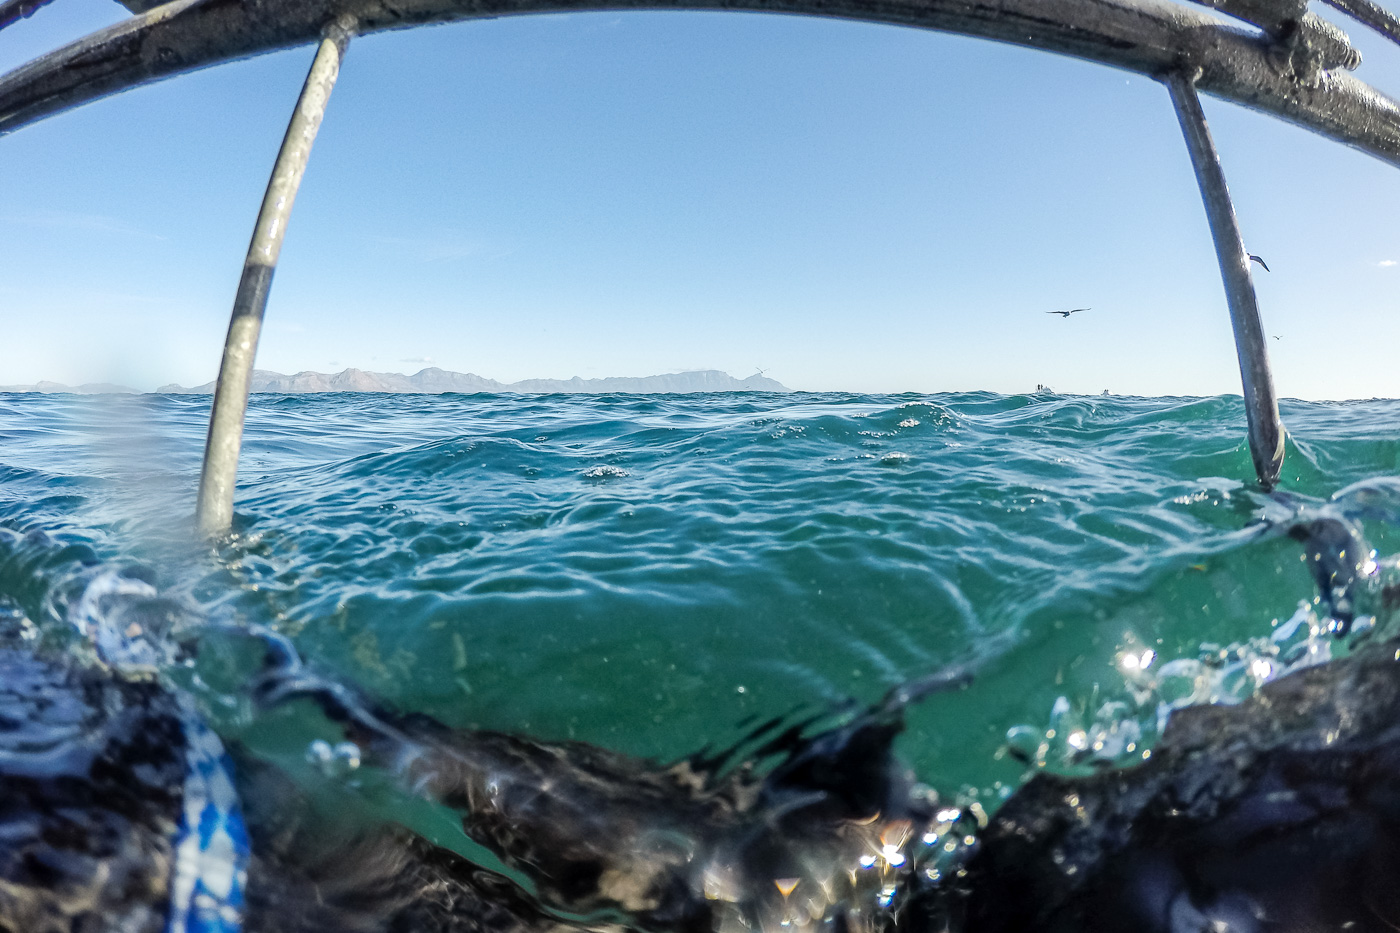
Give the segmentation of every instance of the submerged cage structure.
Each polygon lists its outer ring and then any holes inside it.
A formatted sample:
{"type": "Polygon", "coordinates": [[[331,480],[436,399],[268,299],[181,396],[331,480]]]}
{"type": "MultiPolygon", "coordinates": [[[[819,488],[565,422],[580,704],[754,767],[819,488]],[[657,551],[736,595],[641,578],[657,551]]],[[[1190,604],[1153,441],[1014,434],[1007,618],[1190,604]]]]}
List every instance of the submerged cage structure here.
{"type": "MultiPolygon", "coordinates": [[[[217,536],[231,528],[235,482],[253,365],[266,304],[291,209],[347,47],[354,34],[524,13],[638,10],[722,10],[810,15],[906,26],[1001,41],[1093,61],[1153,78],[1166,86],[1196,173],[1221,271],[1239,362],[1250,452],[1258,481],[1267,489],[1276,484],[1282,467],[1285,439],[1250,267],[1221,165],[1199,101],[1200,91],[1288,121],[1400,167],[1400,103],[1353,76],[1362,59],[1340,27],[1308,10],[1308,0],[745,0],[169,0],[120,0],[134,15],[0,76],[0,136],[67,109],[153,81],[261,53],[317,42],[317,51],[273,168],[236,293],[214,397],[195,515],[201,532],[217,536]]],[[[1400,44],[1400,19],[1371,0],[1323,0],[1327,5],[1400,44]]],[[[0,0],[0,30],[33,13],[52,0],[0,0]]]]}

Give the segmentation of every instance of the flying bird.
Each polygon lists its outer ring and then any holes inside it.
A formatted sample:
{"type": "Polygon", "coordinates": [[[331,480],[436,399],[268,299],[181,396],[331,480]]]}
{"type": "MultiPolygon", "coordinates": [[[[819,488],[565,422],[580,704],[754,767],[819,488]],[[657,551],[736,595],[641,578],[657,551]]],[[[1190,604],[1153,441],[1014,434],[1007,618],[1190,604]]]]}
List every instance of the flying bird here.
{"type": "Polygon", "coordinates": [[[1257,263],[1264,268],[1265,272],[1270,271],[1268,266],[1262,258],[1253,254],[1248,254],[1248,258],[1249,260],[1257,263]]]}
{"type": "Polygon", "coordinates": [[[1278,335],[1271,335],[1275,340],[1279,340],[1282,338],[1278,335]]]}
{"type": "Polygon", "coordinates": [[[1091,308],[1075,308],[1077,309],[1065,310],[1057,310],[1045,312],[1051,314],[1058,314],[1067,319],[1071,315],[1077,312],[1091,310],[1091,308]]]}

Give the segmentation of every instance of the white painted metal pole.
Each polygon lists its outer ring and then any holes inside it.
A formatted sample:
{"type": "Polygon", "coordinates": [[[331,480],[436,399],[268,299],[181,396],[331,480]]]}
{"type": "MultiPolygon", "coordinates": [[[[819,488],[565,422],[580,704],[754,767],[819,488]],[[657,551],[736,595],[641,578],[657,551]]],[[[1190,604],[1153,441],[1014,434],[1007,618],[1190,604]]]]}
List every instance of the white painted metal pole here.
{"type": "Polygon", "coordinates": [[[1195,88],[1194,77],[1177,72],[1165,77],[1191,156],[1215,245],[1230,312],[1240,369],[1252,460],[1260,483],[1268,490],[1277,483],[1283,462],[1285,432],[1281,422],[1251,270],[1249,256],[1242,239],[1219,159],[1195,88]]]}
{"type": "Polygon", "coordinates": [[[293,203],[352,32],[350,25],[338,23],[326,29],[287,130],[260,209],[235,299],[214,398],[199,487],[196,520],[200,532],[207,535],[223,534],[232,523],[234,488],[252,372],[265,307],[293,203]]]}

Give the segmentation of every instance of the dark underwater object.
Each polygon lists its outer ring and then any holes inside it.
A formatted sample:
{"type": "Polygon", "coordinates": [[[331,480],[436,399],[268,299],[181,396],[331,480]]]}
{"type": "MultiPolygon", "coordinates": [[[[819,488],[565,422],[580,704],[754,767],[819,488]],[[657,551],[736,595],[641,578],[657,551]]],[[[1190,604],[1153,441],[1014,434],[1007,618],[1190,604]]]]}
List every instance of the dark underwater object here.
{"type": "Polygon", "coordinates": [[[1020,789],[991,820],[954,891],[927,891],[911,914],[978,933],[1079,931],[1083,933],[1209,931],[1392,931],[1400,927],[1400,647],[1393,641],[1281,677],[1238,706],[1196,706],[1176,711],[1148,762],[1083,778],[1039,774],[1020,789]]]}
{"type": "Polygon", "coordinates": [[[0,603],[0,930],[9,933],[116,930],[126,933],[236,933],[240,928],[249,848],[228,755],[185,697],[155,680],[150,669],[166,652],[145,636],[162,632],[182,611],[144,582],[107,571],[92,576],[66,614],[97,656],[86,661],[34,649],[38,631],[8,602],[0,603]]]}
{"type": "Polygon", "coordinates": [[[759,725],[741,747],[666,765],[575,742],[551,743],[499,732],[453,730],[427,717],[379,709],[348,688],[306,670],[287,642],[273,633],[227,626],[266,647],[270,666],[251,688],[255,699],[266,706],[306,699],[316,702],[364,751],[365,761],[436,804],[458,812],[465,835],[498,856],[512,876],[492,872],[392,822],[313,819],[303,793],[274,767],[241,753],[239,794],[210,807],[219,775],[231,772],[218,740],[193,718],[189,701],[153,675],[142,631],[160,627],[166,608],[148,585],[103,572],[91,580],[69,614],[96,652],[36,650],[0,625],[0,932],[168,933],[455,930],[506,933],[622,929],[700,931],[836,923],[846,932],[884,928],[907,876],[928,866],[933,843],[965,834],[960,810],[944,807],[895,760],[891,749],[909,702],[966,681],[960,672],[938,674],[892,690],[882,701],[825,729],[781,718],[759,725]],[[195,865],[224,879],[186,871],[192,840],[199,842],[195,865]],[[228,851],[230,836],[243,843],[239,859],[209,858],[228,851]],[[207,740],[216,743],[218,766],[210,776],[207,740]]]}
{"type": "MultiPolygon", "coordinates": [[[[708,930],[969,931],[1389,930],[1400,913],[1400,647],[1392,641],[1281,677],[1238,706],[1196,706],[1177,711],[1148,762],[1083,778],[1038,774],[1004,804],[962,859],[936,866],[927,850],[970,832],[969,820],[920,789],[889,752],[906,704],[960,679],[946,675],[900,690],[839,726],[809,734],[810,723],[766,723],[754,732],[755,749],[661,765],[582,743],[548,743],[504,733],[454,730],[425,717],[375,710],[349,690],[282,658],[258,686],[267,704],[311,698],[390,773],[460,814],[466,834],[497,853],[515,878],[492,872],[395,824],[313,819],[299,789],[270,765],[242,758],[240,784],[253,843],[244,929],[252,933],[329,931],[469,931],[473,933],[565,933],[572,930],[708,930]],[[764,776],[742,766],[721,774],[724,761],[780,759],[764,776]]],[[[173,831],[180,811],[183,728],[179,698],[154,682],[12,646],[0,650],[0,789],[0,930],[166,930],[173,831]],[[53,722],[60,740],[36,744],[32,737],[53,722]]]]}
{"type": "MultiPolygon", "coordinates": [[[[967,833],[961,810],[943,806],[892,755],[906,706],[932,692],[959,687],[968,679],[962,671],[939,673],[892,690],[881,702],[834,727],[810,733],[811,719],[785,726],[781,718],[760,725],[743,744],[757,746],[661,764],[578,742],[548,743],[502,732],[452,729],[419,714],[401,716],[373,707],[343,686],[306,672],[274,635],[268,640],[275,663],[254,692],[263,704],[310,698],[364,751],[367,762],[379,764],[422,795],[459,813],[465,834],[524,877],[537,899],[533,917],[513,916],[516,926],[569,915],[635,929],[708,933],[713,930],[772,929],[834,922],[847,931],[884,929],[898,909],[897,896],[910,875],[928,868],[936,848],[967,833]],[[777,758],[777,765],[760,774],[757,762],[777,758]]],[[[470,911],[456,920],[473,930],[470,911]]]]}
{"type": "Polygon", "coordinates": [[[0,930],[17,933],[45,933],[83,929],[164,930],[174,859],[174,839],[180,817],[180,790],[184,777],[180,720],[175,698],[152,683],[134,683],[112,678],[102,671],[47,663],[23,649],[0,647],[0,930]]]}
{"type": "Polygon", "coordinates": [[[552,915],[512,879],[486,869],[393,823],[376,824],[317,813],[302,790],[274,767],[253,757],[239,756],[240,779],[255,844],[250,870],[245,930],[254,933],[376,933],[383,931],[426,933],[577,933],[583,926],[552,915]]]}
{"type": "Polygon", "coordinates": [[[205,916],[177,909],[182,810],[189,802],[188,737],[180,698],[153,680],[123,677],[106,668],[7,644],[0,647],[0,931],[7,933],[168,933],[175,930],[321,931],[440,930],[544,933],[569,925],[548,917],[512,883],[395,826],[345,828],[304,819],[296,789],[269,766],[244,759],[241,789],[254,806],[257,852],[249,867],[247,910],[205,916]]]}
{"type": "Polygon", "coordinates": [[[1344,488],[1323,502],[1276,490],[1260,498],[1263,527],[1267,535],[1282,532],[1303,545],[1303,558],[1317,588],[1320,601],[1330,618],[1335,621],[1334,633],[1340,637],[1348,634],[1358,614],[1358,599],[1365,601],[1367,588],[1375,589],[1378,569],[1375,552],[1363,535],[1360,520],[1364,518],[1376,519],[1392,525],[1400,524],[1400,481],[1392,478],[1373,478],[1344,488]]]}
{"type": "MultiPolygon", "coordinates": [[[[92,650],[35,650],[36,634],[0,628],[0,932],[59,931],[310,933],[323,930],[560,933],[567,931],[922,933],[945,931],[1390,929],[1400,903],[1388,887],[1400,871],[1400,646],[1378,641],[1400,608],[1396,566],[1389,562],[1346,588],[1377,619],[1371,648],[1279,678],[1243,704],[1178,709],[1147,763],[1088,777],[1036,776],[974,837],[983,814],[945,805],[896,760],[892,748],[908,704],[966,680],[957,670],[898,687],[875,705],[837,716],[766,721],[734,748],[665,765],[578,742],[549,742],[501,732],[453,729],[424,715],[397,713],[305,667],[285,638],[259,628],[201,622],[196,629],[249,639],[265,653],[265,667],[246,687],[255,705],[313,702],[374,770],[454,816],[466,837],[500,859],[494,872],[407,828],[381,819],[317,818],[305,792],[273,766],[237,749],[240,798],[209,806],[225,758],[186,697],[159,679],[175,609],[147,584],[112,573],[84,571],[86,583],[66,613],[92,650]],[[236,842],[247,819],[249,858],[207,862],[248,896],[211,900],[205,878],[179,869],[192,840],[236,842]]],[[[1329,542],[1336,524],[1326,517],[1307,540],[1329,542]]]]}
{"type": "Polygon", "coordinates": [[[0,930],[17,933],[119,930],[123,933],[214,933],[239,929],[247,843],[222,748],[176,696],[153,681],[119,678],[98,667],[54,662],[20,648],[0,645],[0,930]]]}
{"type": "MultiPolygon", "coordinates": [[[[394,824],[336,825],[307,819],[296,789],[270,765],[244,761],[241,780],[254,842],[245,928],[251,932],[406,930],[528,933],[584,929],[709,930],[831,926],[833,930],[1100,931],[1390,930],[1400,914],[1400,649],[1390,642],[1279,678],[1242,704],[1177,710],[1149,762],[1082,778],[1039,774],[1011,797],[981,834],[967,861],[936,881],[929,870],[901,871],[914,825],[893,846],[880,837],[897,824],[869,807],[905,807],[904,817],[939,818],[888,754],[900,711],[918,692],[896,693],[850,722],[806,738],[800,723],[766,741],[784,757],[764,779],[741,771],[701,781],[719,758],[698,758],[666,768],[581,743],[551,744],[501,733],[454,731],[421,716],[394,717],[347,704],[351,693],[296,670],[279,676],[279,693],[314,698],[376,754],[400,755],[401,774],[424,781],[419,790],[463,812],[466,829],[540,889],[532,892],[394,824]],[[877,880],[873,905],[855,885],[816,913],[784,914],[804,885],[821,888],[821,869],[854,858],[850,874],[877,880]]],[[[8,647],[0,651],[0,699],[7,753],[1,757],[0,930],[162,930],[181,765],[179,702],[152,681],[132,682],[103,670],[8,647]],[[34,791],[36,765],[9,753],[45,722],[66,723],[66,743],[49,744],[48,770],[70,778],[34,791]]]]}
{"type": "Polygon", "coordinates": [[[1355,592],[1359,581],[1373,571],[1375,564],[1370,547],[1362,536],[1359,526],[1345,516],[1324,514],[1296,521],[1289,530],[1289,536],[1305,545],[1304,559],[1330,616],[1338,621],[1337,632],[1339,636],[1347,634],[1356,617],[1355,592]]]}

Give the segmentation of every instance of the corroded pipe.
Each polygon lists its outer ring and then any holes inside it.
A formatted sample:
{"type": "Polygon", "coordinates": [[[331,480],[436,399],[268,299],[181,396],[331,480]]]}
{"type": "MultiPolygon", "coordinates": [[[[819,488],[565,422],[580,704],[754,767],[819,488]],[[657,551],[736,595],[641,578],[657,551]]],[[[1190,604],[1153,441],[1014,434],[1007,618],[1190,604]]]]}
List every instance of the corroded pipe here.
{"type": "Polygon", "coordinates": [[[232,519],[234,487],[253,367],[265,306],[293,204],[352,30],[341,20],[325,31],[282,143],[259,213],[235,299],[214,397],[199,487],[196,520],[202,534],[221,534],[229,529],[232,519]]]}
{"type": "Polygon", "coordinates": [[[1260,483],[1268,490],[1278,482],[1284,455],[1284,430],[1281,423],[1250,266],[1250,259],[1242,239],[1221,165],[1191,77],[1178,72],[1164,78],[1178,117],[1194,167],[1216,249],[1230,313],[1241,374],[1251,456],[1260,483]]]}
{"type": "Polygon", "coordinates": [[[738,10],[825,16],[947,31],[1061,53],[1158,78],[1183,67],[1201,68],[1197,89],[1298,124],[1400,166],[1400,104],[1346,73],[1334,56],[1314,55],[1306,48],[1279,48],[1277,37],[1223,22],[1207,10],[1161,0],[279,0],[274,4],[216,0],[174,0],[53,52],[0,78],[0,135],[59,111],[145,83],[214,64],[316,40],[323,24],[348,15],[361,33],[443,22],[523,13],[642,9],[738,10]]]}

